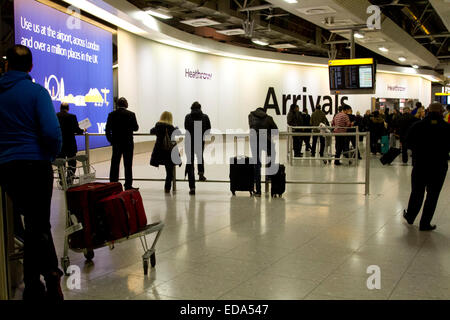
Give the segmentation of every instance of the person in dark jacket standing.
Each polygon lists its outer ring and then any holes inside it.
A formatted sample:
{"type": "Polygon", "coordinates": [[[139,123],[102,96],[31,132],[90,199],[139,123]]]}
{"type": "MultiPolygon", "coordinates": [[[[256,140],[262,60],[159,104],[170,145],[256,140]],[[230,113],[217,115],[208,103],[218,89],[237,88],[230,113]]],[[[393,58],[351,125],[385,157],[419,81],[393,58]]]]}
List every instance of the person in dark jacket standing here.
{"type": "Polygon", "coordinates": [[[403,110],[403,114],[401,115],[399,119],[398,130],[400,138],[402,153],[402,161],[405,165],[408,161],[408,148],[406,140],[407,133],[410,128],[415,122],[420,121],[416,117],[411,114],[410,109],[409,107],[405,107],[403,110]]]}
{"type": "Polygon", "coordinates": [[[194,161],[195,156],[197,157],[199,181],[206,181],[204,174],[205,173],[204,166],[204,160],[203,155],[205,143],[204,142],[204,136],[211,128],[211,124],[208,115],[204,114],[201,109],[201,104],[196,101],[191,106],[191,113],[186,115],[184,125],[187,132],[190,136],[190,139],[185,139],[185,147],[187,159],[186,169],[185,172],[188,176],[190,192],[191,195],[195,195],[195,184],[194,161]]]}
{"type": "MultiPolygon", "coordinates": [[[[310,121],[311,126],[315,127],[319,127],[320,123],[322,123],[327,126],[329,126],[329,122],[324,112],[322,111],[320,106],[318,105],[313,113],[312,113],[310,121]]],[[[311,155],[313,157],[315,157],[318,138],[319,138],[320,144],[320,149],[319,153],[320,157],[324,157],[325,143],[325,137],[321,136],[313,136],[312,142],[311,155]]],[[[321,131],[318,129],[313,129],[314,134],[315,133],[319,133],[321,131]]]]}
{"type": "Polygon", "coordinates": [[[166,177],[164,189],[166,193],[170,193],[175,165],[181,165],[178,149],[176,146],[175,135],[180,135],[181,133],[178,128],[173,127],[173,117],[171,113],[166,111],[161,114],[160,120],[156,123],[155,127],[150,130],[150,134],[156,135],[157,139],[151,156],[150,165],[155,167],[159,167],[159,164],[165,166],[166,172],[166,177]],[[170,141],[170,146],[165,144],[170,141]],[[169,141],[165,141],[168,137],[169,141]],[[176,150],[172,149],[176,148],[176,150]]]}
{"type": "Polygon", "coordinates": [[[431,225],[431,221],[433,217],[438,200],[440,192],[444,183],[448,167],[448,154],[450,151],[450,125],[443,120],[443,108],[440,103],[434,102],[429,107],[429,114],[422,120],[413,124],[408,133],[406,138],[408,147],[412,149],[413,167],[411,175],[411,194],[409,199],[408,208],[404,211],[403,216],[409,224],[413,224],[422,206],[425,190],[427,191],[427,196],[423,208],[419,227],[421,231],[430,231],[435,229],[437,225],[431,225]]]}
{"type": "MultiPolygon", "coordinates": [[[[79,127],[78,121],[76,115],[69,113],[69,104],[63,102],[60,106],[60,112],[57,113],[57,117],[59,122],[62,134],[62,138],[63,142],[61,151],[57,157],[60,158],[71,158],[76,156],[77,150],[77,146],[75,136],[75,134],[83,134],[84,131],[79,127]]],[[[71,185],[73,181],[73,177],[76,169],[76,160],[68,160],[67,184],[71,185]]]]}
{"type": "Polygon", "coordinates": [[[139,189],[132,186],[133,179],[132,170],[133,154],[134,148],[133,133],[139,129],[135,114],[127,109],[129,104],[125,98],[122,97],[117,100],[117,110],[109,113],[106,125],[105,131],[107,139],[112,145],[112,154],[110,172],[110,182],[117,182],[119,179],[119,168],[121,159],[123,155],[125,178],[125,182],[124,186],[126,190],[133,189],[139,189]]]}
{"type": "Polygon", "coordinates": [[[371,152],[375,155],[379,152],[381,152],[381,146],[379,142],[381,138],[385,133],[386,129],[385,128],[385,123],[384,119],[380,114],[378,110],[377,110],[375,111],[374,111],[371,117],[369,126],[370,136],[371,152]]]}
{"type": "Polygon", "coordinates": [[[251,112],[248,117],[250,130],[251,129],[255,130],[256,136],[251,134],[250,137],[250,143],[253,157],[256,157],[255,172],[255,181],[256,189],[255,196],[261,196],[261,170],[262,164],[261,160],[263,151],[265,151],[268,158],[275,159],[275,152],[272,137],[271,130],[279,130],[272,117],[268,115],[263,108],[257,108],[256,110],[251,112]],[[259,143],[263,138],[266,143],[259,143]]]}
{"type": "Polygon", "coordinates": [[[16,45],[7,51],[7,71],[0,79],[0,185],[12,199],[15,215],[21,214],[24,218],[25,229],[24,242],[24,278],[25,288],[23,294],[23,300],[64,300],[60,284],[60,279],[63,273],[58,267],[58,261],[52,236],[50,220],[51,212],[51,202],[53,187],[53,171],[51,163],[61,150],[62,142],[62,135],[51,98],[47,90],[39,84],[33,82],[29,73],[33,67],[32,54],[29,48],[21,45],[16,45]],[[45,286],[40,279],[42,274],[45,280],[45,286]]]}
{"type": "MultiPolygon", "coordinates": [[[[294,127],[297,126],[302,126],[303,124],[303,118],[300,112],[299,113],[299,108],[298,106],[293,104],[291,106],[287,116],[287,124],[294,127]]],[[[301,151],[302,137],[300,136],[293,136],[293,140],[292,138],[293,143],[294,157],[301,157],[302,155],[301,151]]],[[[301,130],[299,129],[293,129],[292,132],[301,132],[301,130]]]]}

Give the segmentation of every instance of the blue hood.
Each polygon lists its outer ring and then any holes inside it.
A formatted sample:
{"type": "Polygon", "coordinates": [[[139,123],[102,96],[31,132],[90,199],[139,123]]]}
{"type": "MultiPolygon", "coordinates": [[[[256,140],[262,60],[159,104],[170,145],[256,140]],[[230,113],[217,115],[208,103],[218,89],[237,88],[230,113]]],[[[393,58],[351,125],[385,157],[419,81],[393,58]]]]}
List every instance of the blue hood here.
{"type": "Polygon", "coordinates": [[[19,82],[23,80],[32,80],[31,75],[30,77],[28,73],[17,71],[10,71],[6,73],[5,72],[4,76],[0,77],[0,93],[10,89],[14,86],[19,82]]]}
{"type": "Polygon", "coordinates": [[[61,150],[62,140],[60,128],[51,98],[47,90],[40,85],[32,82],[32,78],[27,73],[18,71],[9,71],[0,78],[0,164],[16,160],[39,160],[52,161],[61,150]]]}

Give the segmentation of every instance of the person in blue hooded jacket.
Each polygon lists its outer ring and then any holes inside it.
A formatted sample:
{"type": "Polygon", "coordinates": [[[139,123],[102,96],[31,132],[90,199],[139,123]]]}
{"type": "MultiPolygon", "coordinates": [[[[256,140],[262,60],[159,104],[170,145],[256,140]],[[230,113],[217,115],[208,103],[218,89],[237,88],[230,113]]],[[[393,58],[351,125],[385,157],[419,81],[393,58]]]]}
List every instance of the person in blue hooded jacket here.
{"type": "Polygon", "coordinates": [[[0,79],[0,184],[12,199],[15,214],[20,214],[24,216],[25,229],[24,242],[24,278],[25,288],[23,294],[23,300],[62,300],[63,296],[60,285],[60,279],[63,273],[59,268],[51,231],[50,219],[53,184],[53,177],[52,162],[61,149],[62,143],[62,137],[59,123],[48,91],[40,85],[33,82],[29,74],[33,65],[31,52],[26,46],[16,45],[7,51],[7,59],[6,72],[0,79]],[[43,274],[45,281],[45,287],[39,278],[43,274]]]}

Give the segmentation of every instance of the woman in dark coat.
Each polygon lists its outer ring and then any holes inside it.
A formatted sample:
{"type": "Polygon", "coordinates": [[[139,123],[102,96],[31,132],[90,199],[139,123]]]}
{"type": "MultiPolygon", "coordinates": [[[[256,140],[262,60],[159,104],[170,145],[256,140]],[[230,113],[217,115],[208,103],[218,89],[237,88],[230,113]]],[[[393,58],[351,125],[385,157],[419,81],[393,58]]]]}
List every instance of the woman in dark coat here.
{"type": "Polygon", "coordinates": [[[157,139],[151,156],[150,165],[158,168],[161,165],[165,166],[166,171],[165,190],[166,194],[170,192],[172,182],[174,175],[174,169],[175,165],[181,165],[181,160],[175,140],[175,135],[180,135],[181,133],[178,128],[173,127],[173,118],[171,112],[166,111],[161,114],[160,120],[156,123],[155,127],[150,130],[150,134],[156,135],[157,139]],[[167,149],[164,142],[166,135],[167,134],[174,147],[167,149]]]}

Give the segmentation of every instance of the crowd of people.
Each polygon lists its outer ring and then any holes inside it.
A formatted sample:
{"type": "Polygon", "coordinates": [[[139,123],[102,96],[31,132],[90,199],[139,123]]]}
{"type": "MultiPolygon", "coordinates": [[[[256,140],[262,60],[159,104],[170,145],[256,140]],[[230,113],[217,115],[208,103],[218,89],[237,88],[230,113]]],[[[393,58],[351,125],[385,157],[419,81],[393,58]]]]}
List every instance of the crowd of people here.
{"type": "MultiPolygon", "coordinates": [[[[36,300],[63,300],[60,282],[63,273],[58,267],[58,261],[52,237],[50,221],[53,180],[52,162],[58,157],[70,158],[77,153],[74,135],[82,133],[75,116],[69,113],[69,106],[63,103],[57,116],[50,95],[46,89],[33,81],[29,74],[33,66],[31,50],[23,45],[16,45],[7,51],[6,73],[0,77],[0,185],[13,200],[15,216],[24,216],[25,231],[24,236],[24,280],[25,284],[24,299],[36,300]],[[40,281],[42,274],[45,284],[40,281]]],[[[431,222],[447,171],[450,140],[449,108],[445,114],[441,103],[432,103],[426,111],[419,103],[411,112],[406,107],[401,114],[396,109],[391,113],[367,112],[362,118],[358,113],[353,117],[351,107],[343,106],[331,123],[336,133],[352,131],[356,126],[361,131],[370,131],[373,153],[379,152],[378,144],[381,137],[389,134],[401,143],[403,150],[403,161],[407,160],[407,147],[413,151],[412,192],[404,217],[409,224],[413,223],[420,210],[426,189],[427,193],[419,230],[428,231],[436,228],[431,222]]],[[[117,109],[108,115],[106,127],[106,136],[112,147],[110,181],[118,181],[120,160],[123,156],[125,169],[125,189],[134,189],[132,171],[134,141],[133,135],[139,128],[135,114],[127,109],[129,104],[124,97],[117,100],[117,109]]],[[[184,127],[192,139],[185,138],[185,148],[187,155],[186,174],[189,180],[189,194],[195,195],[194,157],[197,157],[199,181],[206,181],[203,157],[204,145],[203,135],[212,127],[208,116],[202,112],[200,103],[194,102],[185,118],[184,127]],[[195,135],[201,135],[200,144],[195,135]]],[[[173,133],[179,130],[173,123],[173,116],[169,111],[165,111],[150,132],[157,137],[150,161],[151,166],[164,166],[166,170],[165,192],[170,192],[174,167],[181,164],[173,133]]],[[[270,130],[278,130],[273,118],[267,114],[264,108],[257,108],[248,115],[249,128],[257,132],[250,144],[256,147],[257,164],[255,168],[255,180],[256,196],[261,195],[261,183],[262,151],[273,160],[275,151],[270,130]]],[[[320,129],[298,129],[304,132],[322,132],[329,124],[324,112],[318,106],[310,117],[306,112],[300,113],[298,106],[292,106],[287,117],[288,124],[292,126],[314,126],[320,129]]],[[[311,145],[309,136],[294,137],[294,151],[297,156],[301,156],[302,143],[315,156],[318,142],[320,143],[319,156],[323,156],[326,143],[325,137],[314,137],[311,145]]],[[[349,143],[356,145],[356,139],[349,139],[345,136],[336,136],[336,165],[340,164],[339,157],[349,149],[349,143]]],[[[68,180],[73,179],[73,171],[69,170],[68,180]]]]}

